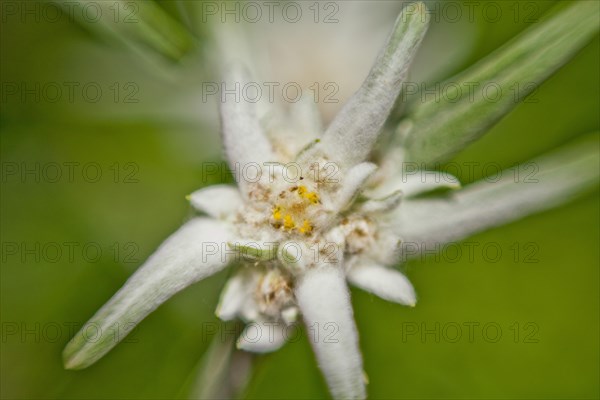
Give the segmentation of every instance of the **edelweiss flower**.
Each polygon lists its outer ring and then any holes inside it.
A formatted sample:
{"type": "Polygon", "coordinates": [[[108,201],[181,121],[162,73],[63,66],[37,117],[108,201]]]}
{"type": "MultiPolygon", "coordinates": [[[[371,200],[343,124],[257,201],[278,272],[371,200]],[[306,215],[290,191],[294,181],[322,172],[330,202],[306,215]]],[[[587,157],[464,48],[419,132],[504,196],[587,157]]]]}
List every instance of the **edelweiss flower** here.
{"type": "MultiPolygon", "coordinates": [[[[333,398],[366,398],[365,378],[347,282],[392,302],[414,307],[416,300],[415,290],[405,276],[393,268],[404,253],[403,243],[431,244],[459,239],[473,233],[558,204],[585,187],[597,183],[598,149],[586,143],[538,160],[537,184],[512,181],[513,174],[493,183],[475,183],[462,189],[457,179],[446,173],[425,170],[403,173],[406,162],[432,163],[456,152],[509,110],[512,105],[503,99],[491,107],[480,102],[461,103],[441,109],[437,102],[423,104],[408,114],[395,133],[383,127],[403,86],[410,63],[428,27],[428,15],[422,3],[405,8],[363,85],[323,132],[313,104],[302,101],[292,105],[291,112],[279,129],[265,128],[257,116],[256,104],[231,97],[221,105],[223,141],[228,161],[238,186],[218,185],[199,190],[190,195],[191,205],[205,216],[193,218],[171,236],[126,283],[123,287],[83,328],[95,325],[102,336],[88,342],[82,333],[75,336],[64,351],[66,368],[84,368],[97,361],[154,309],[184,288],[229,266],[236,267],[235,275],[226,283],[216,313],[224,321],[239,319],[248,324],[236,343],[239,349],[255,352],[274,351],[283,345],[290,329],[301,318],[314,334],[310,341],[333,398]]],[[[501,83],[524,76],[542,81],[597,30],[593,8],[580,4],[565,11],[583,20],[578,27],[556,28],[557,20],[553,18],[526,35],[519,45],[507,48],[495,60],[513,61],[528,53],[535,59],[515,64],[495,62],[470,72],[472,80],[504,79],[501,83]],[[544,37],[545,48],[530,38],[544,37]]],[[[245,69],[234,65],[226,72],[230,86],[251,82],[245,69]]]]}

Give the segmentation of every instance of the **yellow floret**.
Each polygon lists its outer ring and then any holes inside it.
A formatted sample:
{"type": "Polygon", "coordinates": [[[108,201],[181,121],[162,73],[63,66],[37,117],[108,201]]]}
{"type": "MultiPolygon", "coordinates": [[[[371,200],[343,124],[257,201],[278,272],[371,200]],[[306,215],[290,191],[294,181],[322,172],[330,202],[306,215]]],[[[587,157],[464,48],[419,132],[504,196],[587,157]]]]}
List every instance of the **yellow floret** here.
{"type": "Polygon", "coordinates": [[[291,229],[295,228],[295,223],[291,215],[287,214],[286,214],[283,219],[284,221],[284,228],[292,230],[291,229]]]}
{"type": "Polygon", "coordinates": [[[319,201],[319,197],[317,193],[313,192],[309,192],[305,186],[299,186],[298,189],[298,195],[308,200],[313,204],[317,204],[319,201]]]}
{"type": "Polygon", "coordinates": [[[316,204],[319,202],[319,197],[316,193],[312,192],[308,192],[310,193],[306,193],[306,194],[304,197],[310,201],[311,203],[316,204]]]}
{"type": "Polygon", "coordinates": [[[308,220],[304,220],[302,227],[301,227],[298,229],[301,234],[307,234],[311,233],[313,228],[311,224],[308,220]]]}
{"type": "Polygon", "coordinates": [[[275,220],[281,220],[282,218],[281,211],[281,207],[277,206],[276,205],[273,209],[273,215],[272,215],[275,220]]]}

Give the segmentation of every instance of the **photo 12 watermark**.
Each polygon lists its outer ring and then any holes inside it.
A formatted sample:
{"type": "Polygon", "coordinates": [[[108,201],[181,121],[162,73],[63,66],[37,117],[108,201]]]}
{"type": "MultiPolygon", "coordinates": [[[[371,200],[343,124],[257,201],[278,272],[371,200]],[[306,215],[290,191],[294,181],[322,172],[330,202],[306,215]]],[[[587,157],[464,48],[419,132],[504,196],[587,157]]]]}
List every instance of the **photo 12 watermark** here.
{"type": "Polygon", "coordinates": [[[51,1],[31,1],[27,0],[15,1],[8,0],[0,2],[1,18],[2,23],[53,23],[81,21],[92,24],[98,24],[104,21],[115,24],[134,24],[139,23],[140,5],[135,1],[114,1],[110,0],[92,1],[59,0],[51,1]]]}
{"type": "Polygon", "coordinates": [[[63,264],[109,262],[128,264],[138,264],[141,260],[139,256],[139,245],[135,242],[130,241],[124,242],[101,243],[93,241],[1,241],[1,263],[22,264],[40,263],[63,264]]]}
{"type": "Polygon", "coordinates": [[[252,24],[261,23],[271,24],[284,22],[294,24],[302,22],[311,22],[315,24],[335,24],[340,22],[340,2],[332,1],[202,1],[201,5],[200,16],[202,23],[248,23],[252,24]]]}
{"type": "Polygon", "coordinates": [[[136,82],[127,81],[123,82],[115,81],[111,82],[83,81],[3,81],[0,86],[0,98],[2,103],[15,102],[23,104],[42,104],[65,103],[69,104],[82,103],[89,103],[93,104],[105,101],[117,104],[136,104],[140,102],[139,94],[140,88],[136,82]]]}
{"type": "MultiPolygon", "coordinates": [[[[523,1],[510,0],[496,1],[479,1],[475,0],[459,1],[447,0],[449,1],[426,1],[426,11],[425,15],[433,22],[438,23],[447,23],[472,22],[482,21],[488,24],[493,24],[511,22],[517,24],[521,23],[530,24],[538,22],[539,18],[542,13],[539,3],[525,0],[523,1]]],[[[420,11],[415,1],[406,5],[403,17],[406,20],[417,15],[421,15],[420,11]]]]}
{"type": "Polygon", "coordinates": [[[503,167],[499,162],[490,161],[486,162],[468,161],[457,162],[451,161],[443,164],[439,163],[433,163],[429,164],[416,162],[404,162],[399,166],[398,171],[401,183],[413,182],[416,180],[422,183],[451,184],[456,183],[456,177],[461,177],[466,180],[471,181],[478,179],[485,182],[494,183],[501,181],[512,181],[513,183],[536,184],[540,182],[538,176],[540,169],[539,165],[535,162],[530,161],[507,168],[503,167]]]}
{"type": "Polygon", "coordinates": [[[202,102],[216,101],[221,103],[230,102],[241,103],[239,102],[257,103],[260,101],[271,103],[278,101],[282,101],[286,103],[297,103],[303,99],[307,99],[315,103],[339,103],[339,99],[337,95],[339,91],[339,85],[335,82],[330,81],[326,82],[314,82],[307,86],[294,81],[283,82],[269,81],[259,82],[255,81],[247,82],[203,82],[201,86],[202,102]]]}
{"type": "Polygon", "coordinates": [[[507,244],[494,241],[480,241],[466,240],[458,242],[433,243],[410,241],[402,241],[398,244],[399,249],[398,253],[400,258],[401,263],[410,260],[415,260],[453,263],[480,264],[494,264],[504,262],[511,262],[517,264],[536,264],[540,263],[539,255],[540,253],[540,248],[539,244],[533,241],[521,242],[515,241],[507,244]]]}
{"type": "Polygon", "coordinates": [[[403,82],[400,97],[403,102],[409,101],[415,101],[419,103],[440,103],[444,102],[451,103],[458,103],[473,104],[481,101],[491,104],[503,102],[508,102],[516,104],[523,102],[531,104],[540,103],[536,95],[539,84],[535,82],[527,82],[513,81],[503,82],[487,81],[483,82],[473,81],[458,82],[450,81],[439,83],[429,84],[422,82],[409,82],[403,82]]]}
{"type": "Polygon", "coordinates": [[[315,162],[307,164],[301,164],[297,162],[280,163],[276,162],[264,162],[234,163],[232,166],[224,162],[210,162],[202,163],[201,168],[201,183],[211,182],[215,180],[226,180],[231,177],[238,182],[255,183],[262,182],[268,184],[272,184],[280,177],[286,182],[292,184],[300,184],[306,179],[310,179],[315,182],[324,183],[338,183],[341,179],[341,168],[337,163],[331,161],[315,162]]]}
{"type": "Polygon", "coordinates": [[[48,162],[6,161],[1,163],[0,182],[5,183],[38,183],[61,184],[86,183],[91,184],[103,181],[118,184],[133,184],[141,182],[139,175],[140,169],[139,164],[130,161],[120,162],[103,162],[89,161],[85,162],[79,161],[52,161],[48,162]]]}
{"type": "Polygon", "coordinates": [[[19,343],[64,343],[72,339],[74,340],[81,339],[86,342],[93,343],[103,340],[109,335],[114,344],[121,342],[126,343],[136,343],[140,342],[136,335],[137,326],[134,322],[126,323],[115,322],[113,325],[103,326],[99,324],[91,323],[83,324],[79,322],[61,321],[5,321],[1,323],[1,335],[0,339],[2,344],[19,343]]]}
{"type": "Polygon", "coordinates": [[[401,323],[399,338],[402,343],[419,343],[423,344],[430,343],[467,343],[471,344],[480,343],[497,343],[506,342],[526,344],[537,344],[540,340],[540,326],[534,322],[513,322],[508,324],[491,321],[466,321],[462,322],[448,321],[444,322],[436,321],[406,321],[401,323]]]}

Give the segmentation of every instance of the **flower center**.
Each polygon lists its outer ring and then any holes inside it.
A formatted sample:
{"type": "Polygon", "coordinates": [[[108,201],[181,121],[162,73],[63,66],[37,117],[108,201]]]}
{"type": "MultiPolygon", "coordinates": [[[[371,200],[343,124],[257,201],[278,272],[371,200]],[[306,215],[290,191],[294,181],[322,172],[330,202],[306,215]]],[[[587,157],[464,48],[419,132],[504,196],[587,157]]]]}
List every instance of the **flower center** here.
{"type": "Polygon", "coordinates": [[[312,234],[314,227],[313,214],[318,210],[320,202],[320,198],[316,190],[314,191],[309,190],[305,185],[294,185],[287,189],[280,192],[277,200],[272,209],[272,214],[270,220],[271,226],[277,229],[281,229],[290,232],[295,232],[304,235],[308,235],[312,234]]]}

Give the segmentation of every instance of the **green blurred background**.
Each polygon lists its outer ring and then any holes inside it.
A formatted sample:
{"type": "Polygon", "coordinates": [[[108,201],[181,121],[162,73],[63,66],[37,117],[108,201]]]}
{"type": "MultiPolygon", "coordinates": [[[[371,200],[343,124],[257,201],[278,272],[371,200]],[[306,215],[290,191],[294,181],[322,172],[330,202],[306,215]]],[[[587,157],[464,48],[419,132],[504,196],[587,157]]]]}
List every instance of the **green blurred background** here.
{"type": "MultiPolygon", "coordinates": [[[[194,2],[160,2],[160,6],[183,26],[191,26],[197,45],[181,63],[133,49],[67,18],[53,23],[37,11],[15,15],[7,4],[45,7],[46,3],[2,1],[1,56],[2,105],[0,113],[2,176],[0,216],[2,251],[1,288],[1,398],[185,398],[207,346],[206,323],[217,323],[214,310],[227,271],[184,290],[144,320],[131,337],[86,371],[64,371],[60,355],[75,326],[79,327],[113,294],[161,241],[192,214],[184,195],[221,179],[203,179],[203,164],[220,160],[216,104],[199,102],[200,84],[214,76],[207,48],[209,26],[193,19],[194,2]],[[57,83],[64,92],[54,103],[52,93],[24,94],[20,87],[53,89],[48,83],[57,83]],[[78,83],[71,102],[64,82],[78,83]],[[102,90],[102,99],[92,101],[94,87],[102,90]],[[79,88],[92,85],[87,98],[79,88]]],[[[584,196],[567,205],[473,237],[468,241],[477,243],[472,260],[464,255],[454,262],[453,249],[402,265],[418,292],[419,302],[415,309],[394,305],[354,289],[352,294],[372,399],[525,398],[598,398],[600,394],[598,192],[584,196]],[[502,254],[491,262],[484,252],[485,245],[501,249],[502,254]]],[[[507,168],[599,128],[599,42],[597,37],[534,94],[536,102],[521,104],[477,143],[458,156],[456,162],[496,163],[507,168]]],[[[325,398],[329,396],[305,337],[275,353],[260,358],[244,398],[325,398]]],[[[440,78],[445,78],[489,53],[533,22],[514,14],[515,1],[502,1],[503,17],[494,22],[480,17],[468,22],[465,41],[441,49],[449,54],[460,51],[464,56],[440,78]]],[[[381,16],[378,7],[400,8],[400,3],[371,3],[373,19],[390,28],[395,15],[381,16]]],[[[539,18],[555,2],[521,2],[522,12],[539,18]]],[[[371,12],[352,24],[369,24],[371,12]]],[[[472,180],[464,169],[463,183],[472,180]]],[[[344,19],[344,6],[341,2],[339,18],[344,19]]],[[[476,179],[485,172],[476,168],[476,179]]],[[[375,52],[382,44],[371,43],[375,52]]]]}

